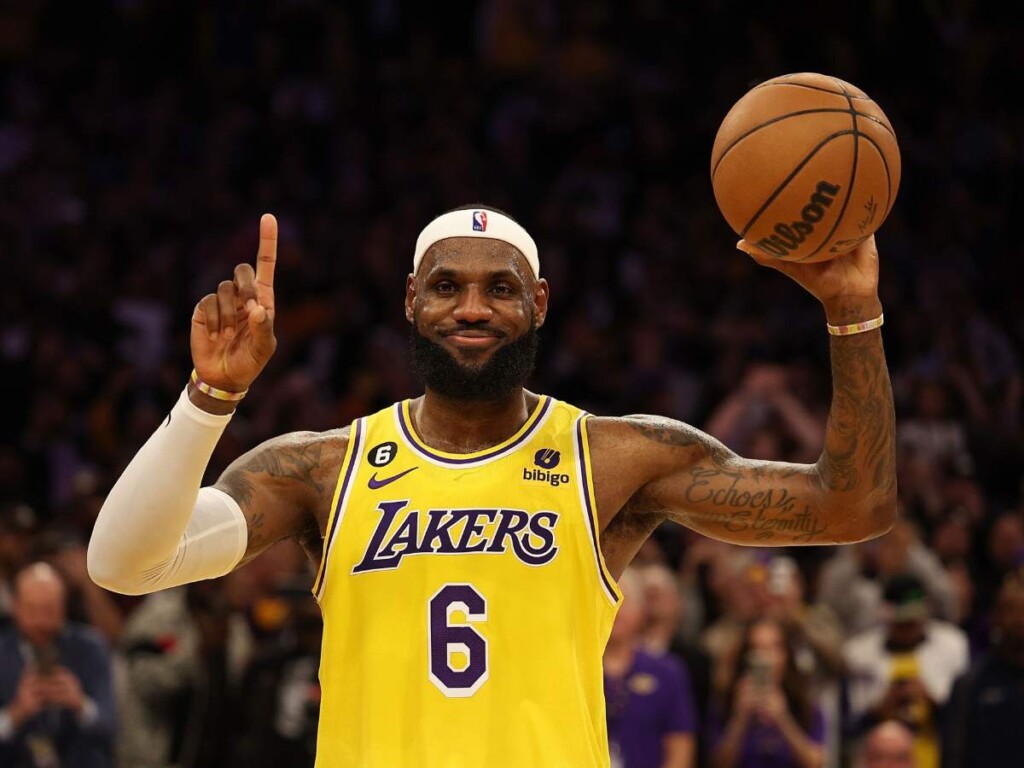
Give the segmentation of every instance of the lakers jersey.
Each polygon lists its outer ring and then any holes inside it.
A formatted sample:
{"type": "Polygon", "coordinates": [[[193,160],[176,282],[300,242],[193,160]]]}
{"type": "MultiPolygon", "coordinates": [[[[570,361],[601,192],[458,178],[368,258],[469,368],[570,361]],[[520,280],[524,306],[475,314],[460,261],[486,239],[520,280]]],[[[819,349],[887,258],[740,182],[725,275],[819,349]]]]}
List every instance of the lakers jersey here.
{"type": "Polygon", "coordinates": [[[577,767],[609,765],[602,678],[602,655],[621,596],[600,555],[585,414],[573,406],[542,396],[524,426],[504,443],[473,454],[451,454],[432,449],[416,435],[407,401],[354,422],[335,493],[315,589],[324,618],[317,768],[424,768],[577,767]]]}

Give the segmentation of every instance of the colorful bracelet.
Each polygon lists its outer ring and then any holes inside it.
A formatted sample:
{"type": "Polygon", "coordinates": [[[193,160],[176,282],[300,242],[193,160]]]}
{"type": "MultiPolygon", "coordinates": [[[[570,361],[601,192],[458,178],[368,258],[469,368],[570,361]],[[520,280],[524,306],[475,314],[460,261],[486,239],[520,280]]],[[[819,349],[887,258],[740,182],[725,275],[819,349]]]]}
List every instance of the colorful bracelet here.
{"type": "Polygon", "coordinates": [[[876,318],[858,323],[838,326],[827,324],[828,333],[835,336],[841,336],[857,334],[865,332],[881,327],[884,321],[884,312],[876,318]]]}
{"type": "Polygon", "coordinates": [[[240,392],[234,392],[216,388],[199,379],[197,372],[194,368],[190,378],[191,383],[201,392],[214,399],[227,402],[238,402],[246,396],[248,389],[240,392]]]}

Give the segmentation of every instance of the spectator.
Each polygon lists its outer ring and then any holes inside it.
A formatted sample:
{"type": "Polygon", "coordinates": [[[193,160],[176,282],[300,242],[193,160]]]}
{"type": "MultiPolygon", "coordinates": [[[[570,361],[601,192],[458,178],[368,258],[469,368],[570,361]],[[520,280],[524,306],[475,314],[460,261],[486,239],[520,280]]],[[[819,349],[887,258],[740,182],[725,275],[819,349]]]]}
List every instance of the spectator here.
{"type": "Polygon", "coordinates": [[[1024,570],[1007,575],[999,593],[995,609],[992,648],[972,664],[970,670],[956,681],[947,710],[942,768],[1010,768],[1021,764],[1021,752],[1019,739],[1021,726],[1024,722],[1024,570]]]}
{"type": "Polygon", "coordinates": [[[844,648],[849,677],[848,687],[851,735],[859,737],[875,724],[890,719],[900,720],[913,731],[915,736],[915,759],[919,768],[937,768],[939,761],[939,740],[940,708],[947,702],[954,679],[966,669],[969,661],[967,638],[963,631],[951,623],[932,620],[926,591],[922,583],[911,575],[893,577],[885,586],[883,624],[849,639],[844,648]]]}
{"type": "Polygon", "coordinates": [[[945,382],[920,378],[914,385],[911,414],[899,420],[899,451],[901,455],[919,455],[931,464],[939,466],[968,457],[966,430],[963,423],[954,412],[950,390],[945,382]]]}
{"type": "Polygon", "coordinates": [[[913,742],[913,733],[902,723],[895,720],[887,720],[873,727],[865,738],[861,759],[858,764],[859,768],[916,768],[917,764],[914,757],[913,742]]]}
{"type": "Polygon", "coordinates": [[[980,593],[977,608],[983,620],[987,618],[1006,576],[1024,566],[1024,515],[1016,511],[1007,511],[993,518],[984,537],[986,545],[985,557],[980,560],[977,579],[980,593]]]}
{"type": "Polygon", "coordinates": [[[636,572],[628,567],[618,581],[624,597],[615,621],[604,656],[606,706],[612,765],[618,768],[689,768],[693,766],[694,739],[697,723],[688,676],[683,666],[671,656],[649,654],[641,646],[642,633],[647,616],[643,583],[636,572]]]}
{"type": "Polygon", "coordinates": [[[319,669],[323,624],[318,604],[312,599],[308,584],[293,590],[282,589],[282,598],[288,601],[289,613],[284,630],[255,655],[243,679],[240,700],[240,718],[244,726],[233,763],[241,768],[267,768],[313,766],[320,698],[319,669]]]}
{"type": "Polygon", "coordinates": [[[20,571],[15,578],[14,627],[0,633],[0,764],[7,768],[112,768],[115,715],[111,661],[108,649],[101,637],[88,628],[65,620],[65,587],[56,571],[45,563],[36,563],[20,571]]]}
{"type": "MultiPolygon", "coordinates": [[[[670,569],[662,564],[651,564],[636,570],[642,578],[648,618],[643,633],[643,649],[655,656],[672,655],[681,662],[688,675],[698,723],[706,723],[710,698],[710,659],[700,646],[685,639],[681,632],[682,617],[684,606],[678,581],[670,569]]],[[[707,762],[704,729],[699,727],[695,732],[695,765],[704,766],[707,762]]]]}
{"type": "Polygon", "coordinates": [[[708,432],[742,455],[765,459],[813,462],[821,452],[825,423],[824,415],[812,411],[791,391],[788,367],[779,364],[755,363],[748,368],[740,385],[721,402],[709,418],[706,426],[708,432]],[[767,445],[768,435],[774,433],[783,448],[758,450],[758,445],[767,445]]]}
{"type": "Polygon", "coordinates": [[[831,609],[822,602],[809,603],[806,599],[806,586],[802,572],[791,557],[775,554],[767,562],[767,600],[763,614],[779,623],[788,639],[797,667],[808,680],[809,694],[816,705],[820,707],[825,723],[825,741],[829,765],[838,765],[841,746],[842,728],[840,683],[844,670],[842,651],[843,636],[841,624],[831,609]]]}
{"type": "Polygon", "coordinates": [[[957,597],[953,583],[935,555],[919,538],[914,525],[901,517],[886,535],[870,541],[842,548],[823,566],[820,576],[819,599],[830,606],[840,620],[847,635],[857,634],[875,626],[881,616],[882,586],[885,581],[901,574],[912,574],[921,582],[931,602],[934,617],[948,621],[955,620],[957,613],[957,597]]]}
{"type": "Polygon", "coordinates": [[[251,650],[250,634],[242,615],[227,602],[225,582],[202,582],[148,596],[128,620],[122,640],[127,670],[124,688],[120,696],[124,717],[117,750],[121,764],[135,768],[196,768],[228,764],[234,747],[237,693],[251,650]]]}
{"type": "Polygon", "coordinates": [[[797,669],[792,649],[780,624],[773,619],[759,619],[749,624],[744,633],[728,693],[711,722],[712,764],[717,768],[784,768],[788,766],[811,768],[825,765],[825,725],[821,710],[814,702],[808,688],[808,678],[797,669]]]}

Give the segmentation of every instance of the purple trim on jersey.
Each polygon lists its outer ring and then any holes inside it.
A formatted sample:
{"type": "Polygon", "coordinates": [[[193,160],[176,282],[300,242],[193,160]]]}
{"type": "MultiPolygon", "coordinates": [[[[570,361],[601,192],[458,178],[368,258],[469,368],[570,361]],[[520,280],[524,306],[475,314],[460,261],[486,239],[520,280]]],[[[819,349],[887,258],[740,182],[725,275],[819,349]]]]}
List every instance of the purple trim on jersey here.
{"type": "Polygon", "coordinates": [[[464,458],[454,459],[435,453],[419,441],[405,418],[403,403],[396,403],[399,422],[405,438],[414,449],[424,455],[436,461],[446,464],[458,466],[480,462],[488,460],[513,450],[527,440],[541,422],[552,403],[552,398],[544,396],[543,401],[538,410],[532,416],[532,424],[516,439],[507,445],[493,449],[489,452],[464,458]]]}
{"type": "Polygon", "coordinates": [[[585,415],[577,420],[577,441],[579,469],[582,485],[582,490],[587,520],[590,527],[597,565],[603,582],[614,602],[618,603],[619,599],[614,587],[609,581],[602,563],[598,534],[595,524],[595,515],[590,501],[589,482],[587,473],[585,447],[582,433],[583,423],[587,416],[585,415]]]}
{"type": "Polygon", "coordinates": [[[324,551],[320,582],[317,586],[317,597],[321,595],[327,576],[327,566],[330,550],[342,516],[347,492],[351,481],[355,473],[355,468],[361,455],[361,444],[363,437],[363,419],[358,419],[355,423],[351,460],[345,470],[345,474],[339,494],[330,529],[327,533],[327,543],[324,551]]]}

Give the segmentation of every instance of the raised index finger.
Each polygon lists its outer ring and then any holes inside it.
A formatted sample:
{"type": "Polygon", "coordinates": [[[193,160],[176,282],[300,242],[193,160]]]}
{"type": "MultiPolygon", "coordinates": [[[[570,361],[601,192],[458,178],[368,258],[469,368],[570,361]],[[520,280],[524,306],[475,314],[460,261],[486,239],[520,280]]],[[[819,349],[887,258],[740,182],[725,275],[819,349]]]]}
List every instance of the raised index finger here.
{"type": "Polygon", "coordinates": [[[278,224],[275,217],[268,213],[262,216],[260,222],[260,241],[257,255],[256,276],[257,298],[261,305],[273,307],[273,284],[277,255],[278,224]]]}

